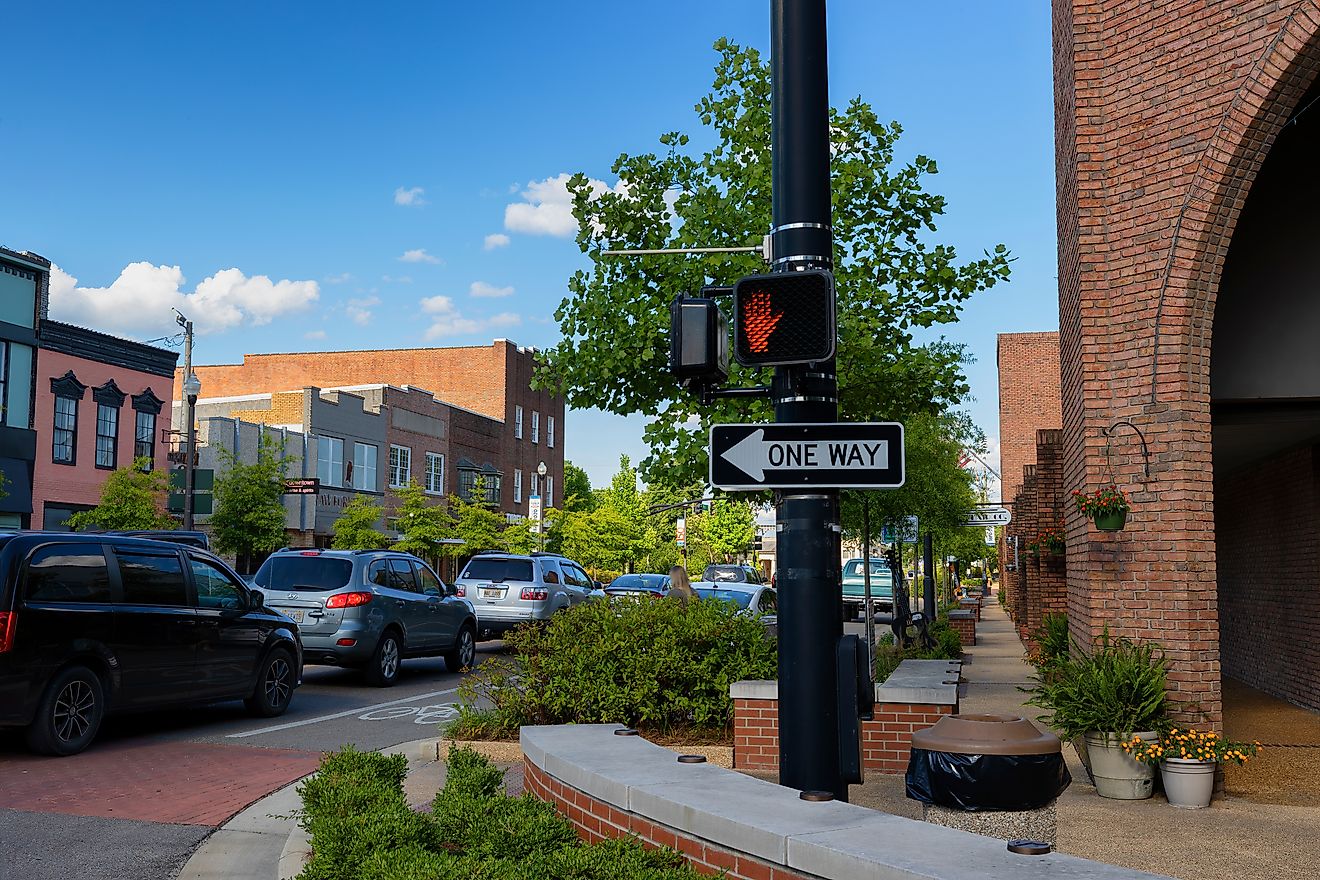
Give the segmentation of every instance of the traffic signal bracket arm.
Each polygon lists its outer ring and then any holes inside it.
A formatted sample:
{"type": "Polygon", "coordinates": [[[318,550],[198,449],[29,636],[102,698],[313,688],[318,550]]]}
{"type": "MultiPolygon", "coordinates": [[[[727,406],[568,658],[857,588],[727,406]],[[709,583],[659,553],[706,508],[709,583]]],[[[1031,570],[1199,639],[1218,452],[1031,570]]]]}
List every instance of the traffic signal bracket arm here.
{"type": "Polygon", "coordinates": [[[700,390],[700,394],[703,405],[708,405],[717,399],[726,398],[742,398],[769,397],[772,390],[770,386],[757,386],[742,388],[715,388],[708,385],[703,385],[700,390]]]}

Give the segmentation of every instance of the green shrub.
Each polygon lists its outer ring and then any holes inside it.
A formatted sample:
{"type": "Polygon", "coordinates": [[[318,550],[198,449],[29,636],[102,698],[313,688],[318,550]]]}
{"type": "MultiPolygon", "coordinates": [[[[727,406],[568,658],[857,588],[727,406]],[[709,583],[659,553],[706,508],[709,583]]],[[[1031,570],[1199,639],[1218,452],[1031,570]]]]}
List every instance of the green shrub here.
{"type": "Polygon", "coordinates": [[[1031,695],[1026,704],[1047,710],[1038,718],[1057,731],[1062,739],[1071,739],[1089,732],[1115,733],[1126,736],[1139,731],[1158,730],[1165,721],[1167,710],[1166,678],[1167,662],[1159,646],[1152,643],[1137,643],[1125,638],[1111,639],[1107,629],[1088,657],[1076,644],[1067,657],[1048,669],[1040,668],[1033,676],[1033,687],[1023,690],[1031,695]]]}
{"type": "Polygon", "coordinates": [[[449,730],[450,735],[485,733],[512,738],[520,725],[616,722],[661,734],[679,730],[716,735],[726,732],[731,722],[730,683],[745,679],[768,679],[777,677],[776,647],[758,620],[721,601],[689,601],[587,602],[554,616],[545,626],[519,629],[507,639],[519,656],[517,662],[487,662],[459,686],[459,719],[449,730]]]}
{"type": "Polygon", "coordinates": [[[1067,660],[1069,655],[1069,633],[1067,617],[1064,613],[1052,612],[1046,614],[1040,627],[1032,632],[1030,638],[1035,645],[1034,650],[1029,653],[1028,660],[1038,669],[1054,669],[1067,660]]]}
{"type": "Polygon", "coordinates": [[[891,632],[887,633],[877,640],[873,672],[874,683],[883,683],[905,659],[960,659],[962,655],[960,636],[948,625],[947,611],[941,613],[937,619],[930,627],[930,634],[936,643],[934,648],[924,649],[918,645],[905,649],[897,645],[891,632]]]}

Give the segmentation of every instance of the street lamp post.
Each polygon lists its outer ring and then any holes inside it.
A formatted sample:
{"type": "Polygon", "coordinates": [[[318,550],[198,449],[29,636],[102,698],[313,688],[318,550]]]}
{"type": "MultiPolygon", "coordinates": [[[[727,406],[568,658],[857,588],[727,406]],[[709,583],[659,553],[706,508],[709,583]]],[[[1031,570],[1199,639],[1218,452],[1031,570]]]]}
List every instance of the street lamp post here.
{"type": "Polygon", "coordinates": [[[195,449],[196,434],[194,426],[195,416],[195,407],[201,388],[201,383],[194,373],[189,372],[183,383],[183,390],[187,405],[185,411],[186,429],[185,479],[183,524],[184,530],[194,530],[194,511],[195,449]]]}
{"type": "Polygon", "coordinates": [[[540,544],[540,549],[544,552],[545,540],[544,520],[545,500],[544,490],[545,484],[545,479],[549,469],[543,461],[537,465],[538,483],[538,495],[541,499],[541,503],[538,508],[539,516],[538,527],[538,533],[540,544]]]}

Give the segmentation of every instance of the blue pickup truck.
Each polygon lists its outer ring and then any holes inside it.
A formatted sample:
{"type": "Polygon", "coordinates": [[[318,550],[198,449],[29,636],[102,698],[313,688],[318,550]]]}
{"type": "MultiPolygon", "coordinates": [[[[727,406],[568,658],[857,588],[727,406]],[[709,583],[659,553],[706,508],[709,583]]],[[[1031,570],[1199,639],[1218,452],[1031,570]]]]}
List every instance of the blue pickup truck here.
{"type": "MultiPolygon", "coordinates": [[[[844,563],[842,571],[842,585],[843,614],[845,620],[852,620],[862,615],[865,595],[863,559],[853,558],[844,563]]],[[[871,593],[874,610],[892,611],[893,603],[893,586],[892,577],[888,564],[883,557],[870,557],[871,593]]]]}

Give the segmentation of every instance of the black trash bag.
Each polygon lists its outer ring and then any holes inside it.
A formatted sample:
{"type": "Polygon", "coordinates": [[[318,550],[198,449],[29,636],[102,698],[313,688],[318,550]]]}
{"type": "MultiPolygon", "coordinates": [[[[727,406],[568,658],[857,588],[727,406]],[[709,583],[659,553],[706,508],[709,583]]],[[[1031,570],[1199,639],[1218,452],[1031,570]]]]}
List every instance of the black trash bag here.
{"type": "Polygon", "coordinates": [[[911,753],[906,776],[906,795],[923,803],[968,811],[1023,811],[1044,807],[1059,796],[1072,781],[1061,753],[1026,755],[991,755],[957,754],[914,748],[911,753]]]}

